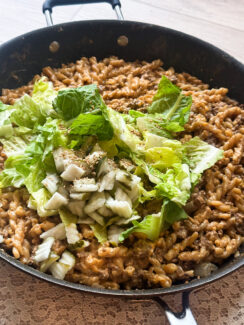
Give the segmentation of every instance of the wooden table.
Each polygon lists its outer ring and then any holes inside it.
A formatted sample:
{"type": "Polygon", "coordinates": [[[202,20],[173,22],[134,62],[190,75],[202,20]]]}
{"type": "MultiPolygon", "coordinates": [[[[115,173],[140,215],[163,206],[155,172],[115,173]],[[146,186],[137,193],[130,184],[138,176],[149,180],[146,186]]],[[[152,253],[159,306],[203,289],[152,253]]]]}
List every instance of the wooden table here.
{"type": "MultiPolygon", "coordinates": [[[[165,317],[156,303],[148,301],[137,303],[121,299],[98,297],[58,287],[34,278],[17,270],[4,262],[0,260],[0,325],[28,325],[41,324],[50,325],[54,324],[63,325],[75,324],[98,325],[140,325],[150,325],[167,324],[165,317]]],[[[148,22],[180,30],[205,40],[219,47],[235,57],[240,61],[244,63],[244,0],[207,0],[203,1],[189,0],[122,0],[123,11],[125,19],[148,22]]],[[[199,325],[211,324],[218,325],[244,325],[244,268],[233,274],[203,289],[193,292],[190,299],[191,307],[199,325]]],[[[45,26],[45,20],[41,12],[42,0],[0,0],[0,44],[20,34],[45,26]]],[[[104,4],[94,5],[59,7],[54,9],[53,17],[55,23],[74,20],[95,19],[114,19],[115,15],[108,4],[104,4]]],[[[180,304],[180,295],[166,296],[165,300],[176,310],[180,304]]]]}

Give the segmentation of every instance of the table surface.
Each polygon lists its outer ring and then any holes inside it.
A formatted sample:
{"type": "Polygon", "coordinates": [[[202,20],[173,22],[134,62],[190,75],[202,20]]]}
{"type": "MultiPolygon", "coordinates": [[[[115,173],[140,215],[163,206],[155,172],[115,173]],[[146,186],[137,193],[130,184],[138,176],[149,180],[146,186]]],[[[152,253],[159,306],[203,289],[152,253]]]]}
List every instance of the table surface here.
{"type": "MultiPolygon", "coordinates": [[[[21,272],[0,260],[0,325],[24,324],[22,325],[46,324],[50,325],[54,324],[63,325],[69,324],[104,325],[126,325],[130,324],[137,325],[141,324],[146,325],[167,324],[164,314],[154,301],[134,302],[117,298],[104,298],[65,289],[56,286],[39,280],[21,272]]],[[[125,19],[148,22],[179,30],[193,35],[211,43],[222,49],[244,63],[244,0],[207,0],[203,1],[189,0],[122,0],[122,7],[125,19]]],[[[218,325],[231,324],[244,325],[244,268],[221,280],[191,294],[190,305],[199,325],[211,324],[218,325]]],[[[27,32],[45,26],[45,20],[41,12],[42,0],[0,0],[0,43],[27,32]]],[[[53,14],[54,22],[59,23],[67,21],[90,19],[114,19],[115,15],[108,4],[94,4],[81,6],[59,7],[54,9],[53,14]]],[[[180,304],[181,296],[178,294],[165,297],[165,301],[176,310],[180,304]]]]}

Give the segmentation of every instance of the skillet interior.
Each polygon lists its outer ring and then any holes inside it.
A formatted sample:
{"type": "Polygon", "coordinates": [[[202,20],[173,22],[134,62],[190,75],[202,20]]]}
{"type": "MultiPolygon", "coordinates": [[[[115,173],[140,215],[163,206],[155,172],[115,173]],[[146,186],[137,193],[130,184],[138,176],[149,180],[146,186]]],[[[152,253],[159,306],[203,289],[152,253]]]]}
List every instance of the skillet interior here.
{"type": "MultiPolygon", "coordinates": [[[[73,22],[42,29],[18,37],[0,46],[0,88],[15,88],[25,84],[36,74],[41,72],[42,67],[49,65],[57,67],[64,63],[73,62],[83,56],[95,56],[100,59],[111,55],[115,55],[128,60],[150,60],[161,58],[166,67],[173,66],[177,72],[185,71],[196,76],[212,86],[229,88],[229,96],[243,103],[244,99],[243,85],[244,81],[244,66],[229,55],[209,44],[190,36],[170,29],[148,24],[125,21],[100,21],[73,22]],[[117,38],[122,35],[128,36],[129,44],[124,47],[118,45],[117,38]],[[55,53],[50,52],[49,45],[54,41],[60,42],[60,49],[55,53]]],[[[198,280],[194,280],[187,284],[174,285],[170,288],[145,290],[119,291],[103,289],[99,289],[55,279],[49,276],[22,264],[5,253],[0,251],[0,256],[11,264],[24,271],[45,280],[67,287],[84,291],[109,295],[140,296],[150,296],[183,291],[212,282],[244,265],[244,258],[230,259],[216,272],[209,277],[198,280]]]]}

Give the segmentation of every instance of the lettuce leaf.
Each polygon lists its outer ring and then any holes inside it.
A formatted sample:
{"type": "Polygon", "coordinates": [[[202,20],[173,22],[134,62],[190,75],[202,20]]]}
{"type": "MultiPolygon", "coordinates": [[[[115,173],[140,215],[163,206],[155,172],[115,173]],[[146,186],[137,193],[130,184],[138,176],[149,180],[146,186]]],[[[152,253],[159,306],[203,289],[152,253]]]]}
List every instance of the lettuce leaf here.
{"type": "Polygon", "coordinates": [[[181,141],[173,140],[153,134],[149,132],[145,132],[144,135],[146,152],[145,150],[145,158],[146,162],[151,164],[155,168],[161,171],[171,166],[176,163],[181,163],[183,155],[183,147],[181,141]]]}
{"type": "Polygon", "coordinates": [[[102,149],[103,150],[108,154],[106,155],[110,158],[113,158],[114,156],[118,156],[118,146],[117,148],[118,143],[116,138],[114,136],[111,140],[103,141],[99,141],[99,145],[102,149]]]}
{"type": "Polygon", "coordinates": [[[189,117],[192,100],[191,96],[186,96],[182,94],[182,90],[176,86],[171,83],[169,79],[164,76],[162,76],[161,80],[158,86],[158,90],[153,99],[152,104],[148,108],[148,113],[153,114],[160,113],[165,122],[167,122],[163,127],[169,131],[178,132],[184,130],[183,125],[188,121],[189,117]]]}
{"type": "Polygon", "coordinates": [[[72,119],[78,116],[79,114],[89,112],[96,111],[100,111],[103,106],[105,106],[101,96],[100,96],[98,88],[95,84],[85,86],[76,88],[72,88],[64,89],[59,91],[57,97],[54,99],[53,104],[54,108],[61,118],[67,121],[72,119]]]}
{"type": "Polygon", "coordinates": [[[40,108],[40,105],[33,100],[29,95],[25,94],[25,95],[16,101],[13,106],[14,110],[10,118],[12,123],[13,123],[19,126],[23,126],[28,128],[33,129],[35,125],[41,125],[45,123],[46,118],[43,114],[40,108]]]}
{"type": "MultiPolygon", "coordinates": [[[[143,159],[132,153],[131,152],[130,157],[137,166],[139,166],[139,170],[146,174],[147,175],[149,180],[153,183],[155,184],[159,184],[161,182],[161,178],[163,175],[163,173],[149,164],[146,163],[143,159]]],[[[138,172],[138,167],[137,170],[138,172]]]]}
{"type": "Polygon", "coordinates": [[[145,139],[145,149],[148,149],[156,147],[166,147],[171,148],[176,151],[182,151],[183,149],[182,143],[180,141],[171,139],[148,132],[144,132],[143,135],[144,141],[145,139]]]}
{"type": "Polygon", "coordinates": [[[4,166],[5,170],[12,168],[14,168],[25,177],[28,176],[30,168],[31,163],[32,161],[31,157],[27,157],[26,155],[22,154],[18,155],[13,155],[8,158],[5,162],[4,166]]]}
{"type": "Polygon", "coordinates": [[[29,173],[24,182],[27,189],[30,194],[31,194],[38,191],[39,189],[43,188],[42,181],[46,176],[46,174],[45,170],[42,165],[40,161],[39,160],[36,164],[32,164],[29,169],[29,173]]]}
{"type": "Polygon", "coordinates": [[[62,220],[62,222],[65,226],[65,227],[70,225],[71,224],[76,224],[78,219],[78,217],[71,213],[68,209],[64,208],[60,209],[59,210],[60,219],[62,220]]]}
{"type": "Polygon", "coordinates": [[[66,134],[65,130],[62,126],[61,120],[54,119],[48,118],[46,122],[43,126],[38,126],[37,129],[39,133],[35,139],[26,147],[25,153],[31,156],[35,161],[40,160],[43,164],[41,168],[45,168],[43,169],[51,172],[56,170],[52,154],[53,150],[59,147],[67,147],[68,140],[68,136],[66,134]]]}
{"type": "Polygon", "coordinates": [[[138,117],[144,117],[145,115],[145,114],[139,111],[133,110],[129,110],[129,116],[133,118],[134,124],[136,120],[138,117]]]}
{"type": "Polygon", "coordinates": [[[97,223],[93,224],[95,225],[90,225],[90,227],[91,227],[93,231],[95,236],[97,239],[99,243],[103,243],[107,241],[107,231],[106,227],[102,226],[97,223]]]}
{"type": "Polygon", "coordinates": [[[108,121],[101,115],[96,115],[89,113],[87,114],[80,114],[73,122],[70,128],[70,134],[83,135],[96,135],[99,140],[108,140],[112,139],[113,135],[113,129],[108,121]]]}
{"type": "Polygon", "coordinates": [[[12,106],[4,104],[1,100],[0,102],[0,112],[4,111],[10,108],[12,106]]]}
{"type": "Polygon", "coordinates": [[[139,195],[138,202],[140,203],[144,203],[145,201],[149,201],[157,197],[157,191],[154,189],[150,191],[147,191],[144,187],[142,181],[139,185],[139,195]]]}
{"type": "Polygon", "coordinates": [[[184,209],[174,202],[171,201],[166,199],[163,204],[161,212],[162,217],[163,221],[163,225],[162,226],[163,230],[166,229],[168,229],[174,222],[186,219],[188,216],[184,209]]]}
{"type": "Polygon", "coordinates": [[[143,150],[144,146],[142,139],[140,138],[132,124],[127,124],[125,121],[123,114],[121,114],[115,111],[108,107],[104,107],[103,110],[103,114],[105,117],[110,123],[113,129],[115,137],[120,140],[124,148],[129,148],[130,151],[135,152],[139,154],[143,150]]]}
{"type": "Polygon", "coordinates": [[[10,138],[13,134],[14,133],[12,124],[10,120],[11,110],[3,110],[1,111],[0,112],[0,137],[10,138]]]}
{"type": "Polygon", "coordinates": [[[26,94],[16,101],[13,106],[13,111],[10,118],[11,122],[18,126],[21,126],[32,129],[36,126],[41,125],[45,123],[47,117],[56,114],[52,107],[52,101],[56,95],[56,93],[53,89],[51,83],[43,82],[43,78],[35,83],[32,97],[26,94]]]}
{"type": "Polygon", "coordinates": [[[203,141],[199,137],[195,137],[190,140],[184,144],[185,153],[185,157],[190,168],[191,174],[191,182],[195,185],[200,178],[203,171],[213,166],[219,159],[223,158],[223,151],[203,141]]]}
{"type": "Polygon", "coordinates": [[[31,158],[27,157],[24,154],[20,155],[13,155],[8,158],[5,162],[4,166],[4,170],[0,172],[0,188],[4,188],[9,186],[13,186],[17,188],[18,188],[24,185],[25,178],[28,176],[30,169],[31,162],[31,158]]]}
{"type": "Polygon", "coordinates": [[[170,80],[163,76],[159,84],[157,93],[155,95],[152,103],[148,108],[148,114],[145,114],[131,110],[129,113],[130,118],[142,134],[147,131],[160,136],[168,138],[173,138],[174,132],[179,132],[184,130],[184,124],[188,121],[189,117],[192,100],[190,96],[183,96],[181,89],[171,83],[170,80]]]}
{"type": "Polygon", "coordinates": [[[32,94],[32,99],[42,107],[40,109],[44,115],[52,116],[55,117],[56,115],[52,105],[53,100],[55,99],[57,95],[57,91],[54,90],[52,82],[45,82],[45,78],[42,78],[35,82],[34,87],[32,94]]]}
{"type": "Polygon", "coordinates": [[[120,242],[124,241],[130,234],[135,233],[144,233],[149,240],[155,241],[159,236],[162,231],[169,228],[174,222],[182,220],[188,218],[188,216],[182,207],[175,203],[169,200],[165,199],[163,203],[161,211],[157,214],[149,215],[144,218],[141,222],[135,221],[137,220],[132,221],[133,225],[132,227],[127,229],[119,235],[119,240],[120,242]]]}
{"type": "Polygon", "coordinates": [[[34,140],[28,143],[28,135],[20,137],[16,136],[13,136],[9,139],[3,139],[1,140],[4,146],[4,152],[7,154],[8,158],[5,162],[4,171],[0,173],[0,187],[3,188],[9,186],[19,187],[25,185],[31,195],[43,188],[42,181],[46,176],[46,172],[56,171],[52,153],[54,149],[60,146],[65,146],[68,140],[64,130],[60,126],[60,121],[48,118],[46,123],[42,126],[38,126],[36,129],[40,133],[35,137],[30,137],[34,140]]]}
{"type": "Polygon", "coordinates": [[[180,163],[172,165],[165,173],[161,175],[161,183],[157,184],[155,188],[159,197],[166,197],[175,202],[184,206],[190,196],[191,192],[191,179],[188,164],[178,164],[180,163]]]}
{"type": "Polygon", "coordinates": [[[141,222],[136,221],[136,220],[132,221],[133,225],[134,226],[130,228],[121,233],[119,237],[119,241],[121,242],[125,240],[130,234],[135,233],[141,233],[145,234],[147,238],[153,241],[157,239],[158,238],[162,228],[162,224],[163,220],[161,212],[157,214],[149,215],[144,218],[141,222]]]}
{"type": "Polygon", "coordinates": [[[160,171],[172,166],[172,165],[177,163],[181,163],[181,159],[180,155],[177,155],[177,152],[168,147],[155,147],[153,148],[147,149],[145,153],[145,158],[147,163],[151,163],[152,166],[160,171]]]}
{"type": "Polygon", "coordinates": [[[14,168],[9,168],[2,171],[1,170],[0,177],[0,188],[5,188],[11,186],[13,186],[17,188],[21,187],[24,183],[25,177],[14,168]]]}
{"type": "Polygon", "coordinates": [[[27,139],[31,137],[33,132],[33,130],[29,128],[22,126],[18,126],[20,127],[15,127],[14,130],[14,135],[25,137],[27,139]]]}
{"type": "MultiPolygon", "coordinates": [[[[172,138],[172,136],[170,132],[166,130],[167,123],[163,117],[159,114],[146,114],[146,115],[142,117],[138,117],[136,120],[136,125],[137,127],[142,133],[146,131],[150,132],[159,136],[170,138],[172,138]]],[[[183,131],[180,127],[179,131],[183,131]]],[[[174,131],[178,131],[178,130],[171,130],[174,131]]]]}
{"type": "Polygon", "coordinates": [[[3,150],[7,157],[24,154],[25,151],[30,142],[28,138],[27,137],[19,136],[13,136],[9,139],[1,139],[1,141],[3,145],[3,150]]]}

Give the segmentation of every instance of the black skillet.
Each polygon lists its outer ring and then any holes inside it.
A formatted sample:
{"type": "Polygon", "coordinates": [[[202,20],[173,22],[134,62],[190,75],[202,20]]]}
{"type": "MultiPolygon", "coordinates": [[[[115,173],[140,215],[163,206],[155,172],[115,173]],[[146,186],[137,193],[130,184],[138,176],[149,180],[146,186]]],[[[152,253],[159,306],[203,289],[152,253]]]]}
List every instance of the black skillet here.
{"type": "MultiPolygon", "coordinates": [[[[29,81],[46,66],[58,67],[63,63],[73,62],[83,56],[95,56],[99,59],[113,55],[117,56],[126,60],[150,60],[161,58],[166,68],[172,66],[179,72],[185,71],[196,76],[213,87],[229,87],[229,96],[244,104],[244,65],[219,49],[207,43],[196,38],[174,30],[154,25],[130,21],[123,21],[119,0],[48,0],[44,3],[43,10],[49,27],[43,28],[20,36],[0,46],[0,88],[14,88],[24,85],[29,81]],[[52,26],[52,7],[59,5],[93,3],[95,2],[107,2],[111,4],[116,13],[119,20],[104,20],[82,21],[68,23],[52,26]]],[[[44,280],[66,287],[90,293],[138,299],[152,298],[163,307],[170,324],[197,324],[189,308],[189,292],[194,289],[210,283],[236,270],[244,265],[244,257],[231,258],[215,272],[206,278],[197,279],[185,284],[176,284],[169,288],[165,288],[138,290],[114,290],[100,289],[56,279],[23,264],[1,250],[0,257],[21,270],[44,280]],[[159,296],[163,295],[182,292],[182,313],[173,313],[159,296]]]]}

